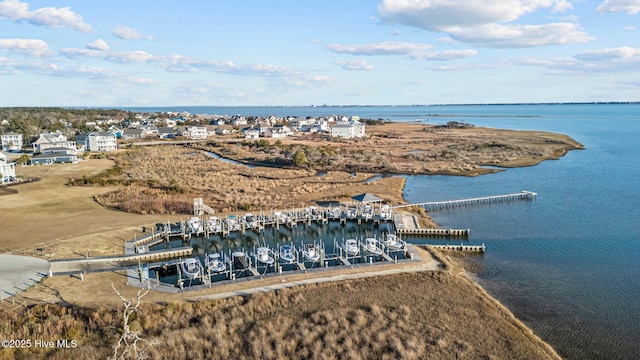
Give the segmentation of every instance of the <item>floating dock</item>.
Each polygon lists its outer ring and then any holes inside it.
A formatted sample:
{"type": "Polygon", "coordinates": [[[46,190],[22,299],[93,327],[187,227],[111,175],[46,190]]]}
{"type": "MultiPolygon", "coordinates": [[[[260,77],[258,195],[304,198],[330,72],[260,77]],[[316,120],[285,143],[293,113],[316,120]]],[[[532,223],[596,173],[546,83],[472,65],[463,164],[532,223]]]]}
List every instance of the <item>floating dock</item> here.
{"type": "Polygon", "coordinates": [[[480,245],[466,245],[463,244],[459,245],[425,245],[437,249],[453,251],[470,252],[474,252],[485,253],[486,249],[484,244],[480,245]]]}

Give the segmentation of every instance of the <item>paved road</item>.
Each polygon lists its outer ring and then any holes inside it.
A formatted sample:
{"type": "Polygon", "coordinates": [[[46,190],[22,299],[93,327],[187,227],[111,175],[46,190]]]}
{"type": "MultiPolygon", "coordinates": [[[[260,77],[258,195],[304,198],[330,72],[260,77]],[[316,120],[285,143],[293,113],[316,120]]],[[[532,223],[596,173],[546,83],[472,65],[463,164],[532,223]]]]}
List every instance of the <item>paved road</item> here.
{"type": "Polygon", "coordinates": [[[23,291],[34,284],[34,282],[39,282],[42,278],[47,276],[50,269],[50,265],[48,261],[40,258],[25,256],[21,256],[5,254],[0,254],[0,301],[13,296],[18,292],[23,291]]]}
{"type": "Polygon", "coordinates": [[[256,293],[265,292],[298,286],[307,284],[346,280],[347,279],[354,279],[393,274],[441,270],[439,261],[433,259],[420,266],[395,268],[393,269],[373,271],[361,273],[329,276],[325,277],[308,279],[290,282],[286,282],[286,275],[284,276],[285,282],[279,284],[236,291],[195,297],[195,299],[214,299],[225,298],[235,296],[244,296],[256,293]]]}

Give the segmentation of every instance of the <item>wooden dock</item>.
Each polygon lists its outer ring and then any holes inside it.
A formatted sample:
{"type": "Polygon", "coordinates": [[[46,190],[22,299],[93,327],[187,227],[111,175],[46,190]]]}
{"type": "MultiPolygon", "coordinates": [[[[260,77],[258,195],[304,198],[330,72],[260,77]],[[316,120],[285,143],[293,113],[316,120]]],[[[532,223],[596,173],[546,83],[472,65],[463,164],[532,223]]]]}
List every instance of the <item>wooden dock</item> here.
{"type": "Polygon", "coordinates": [[[400,235],[414,235],[421,236],[419,235],[432,236],[460,237],[470,236],[470,229],[453,229],[431,228],[415,228],[411,229],[403,228],[399,228],[395,231],[400,235]]]}
{"type": "Polygon", "coordinates": [[[425,208],[425,210],[435,210],[447,208],[460,207],[478,205],[525,200],[534,200],[538,193],[527,191],[522,191],[519,193],[510,194],[473,198],[447,201],[425,202],[408,204],[398,205],[391,207],[394,209],[407,207],[418,206],[425,208]]]}
{"type": "Polygon", "coordinates": [[[466,245],[463,244],[459,245],[426,245],[437,249],[453,251],[470,252],[476,252],[483,253],[487,250],[486,249],[484,244],[480,245],[466,245]]]}

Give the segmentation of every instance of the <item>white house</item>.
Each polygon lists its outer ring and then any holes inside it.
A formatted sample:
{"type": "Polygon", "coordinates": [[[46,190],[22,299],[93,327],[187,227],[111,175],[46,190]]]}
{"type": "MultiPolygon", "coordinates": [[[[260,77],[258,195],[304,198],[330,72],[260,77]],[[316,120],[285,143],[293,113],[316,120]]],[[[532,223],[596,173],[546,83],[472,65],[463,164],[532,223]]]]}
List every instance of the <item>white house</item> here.
{"type": "Polygon", "coordinates": [[[77,136],[77,142],[78,142],[84,145],[86,151],[112,151],[117,150],[117,137],[115,132],[106,131],[104,132],[91,132],[86,134],[82,134],[77,136]]]}
{"type": "Polygon", "coordinates": [[[206,126],[191,126],[180,126],[178,129],[178,135],[186,137],[192,139],[207,139],[207,130],[206,126]]]}
{"type": "Polygon", "coordinates": [[[22,134],[12,132],[6,134],[0,135],[1,141],[1,151],[19,151],[22,147],[22,143],[23,139],[22,134]]]}
{"type": "Polygon", "coordinates": [[[14,180],[16,176],[15,169],[15,163],[8,163],[6,155],[0,152],[0,183],[4,184],[10,182],[14,180]]]}
{"type": "Polygon", "coordinates": [[[365,137],[365,125],[356,120],[352,120],[346,123],[341,122],[331,127],[331,135],[332,137],[352,139],[365,137]]]}
{"type": "Polygon", "coordinates": [[[38,139],[32,144],[34,152],[42,152],[48,148],[57,147],[62,147],[66,148],[75,149],[76,147],[76,142],[70,141],[67,140],[66,136],[57,132],[55,133],[40,134],[38,139]]]}
{"type": "Polygon", "coordinates": [[[271,128],[270,128],[265,131],[265,137],[278,138],[282,138],[287,137],[293,135],[293,133],[292,129],[285,125],[277,125],[271,128]]]}

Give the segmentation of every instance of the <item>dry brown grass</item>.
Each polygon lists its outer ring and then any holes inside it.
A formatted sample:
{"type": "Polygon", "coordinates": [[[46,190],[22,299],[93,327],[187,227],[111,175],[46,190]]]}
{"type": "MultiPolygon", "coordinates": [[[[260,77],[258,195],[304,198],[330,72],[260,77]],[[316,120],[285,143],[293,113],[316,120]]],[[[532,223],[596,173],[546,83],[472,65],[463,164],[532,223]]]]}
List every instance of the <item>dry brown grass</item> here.
{"type": "Polygon", "coordinates": [[[349,201],[350,197],[365,191],[372,192],[385,199],[395,203],[402,202],[403,178],[385,178],[369,184],[362,182],[372,175],[361,173],[353,177],[348,172],[332,171],[321,177],[317,176],[315,171],[266,168],[252,168],[226,163],[209,157],[201,150],[169,146],[149,147],[115,157],[123,171],[115,178],[134,183],[117,191],[97,195],[98,199],[102,204],[129,212],[148,214],[192,213],[192,198],[203,197],[206,204],[221,212],[271,210],[307,206],[313,202],[327,199],[349,201]]]}
{"type": "Polygon", "coordinates": [[[386,173],[476,175],[496,171],[480,167],[484,165],[498,165],[506,167],[525,166],[533,165],[547,159],[556,159],[572,149],[581,149],[582,145],[565,135],[538,131],[520,131],[473,127],[450,128],[430,125],[399,123],[388,123],[381,125],[367,126],[367,138],[353,141],[329,141],[319,137],[293,138],[281,140],[282,146],[261,147],[257,146],[243,146],[239,143],[219,143],[213,150],[235,159],[248,162],[292,164],[292,153],[300,149],[304,150],[309,161],[305,166],[319,170],[328,169],[350,171],[365,171],[386,173]]]}
{"type": "MultiPolygon", "coordinates": [[[[142,316],[133,320],[132,328],[139,330],[147,339],[160,341],[160,345],[151,349],[152,358],[178,359],[195,358],[253,358],[276,359],[292,358],[433,359],[453,358],[528,359],[554,359],[558,356],[517,320],[504,308],[463,275],[454,275],[450,273],[424,272],[312,285],[243,297],[192,302],[171,302],[163,304],[144,304],[142,316]]],[[[0,337],[8,335],[49,339],[68,337],[79,339],[79,349],[44,352],[35,349],[21,355],[29,358],[48,356],[56,360],[71,356],[77,359],[105,357],[118,336],[117,329],[121,327],[118,310],[103,306],[91,307],[41,305],[25,310],[1,313],[0,337]]],[[[18,352],[0,352],[0,358],[18,358],[18,352]]]]}

